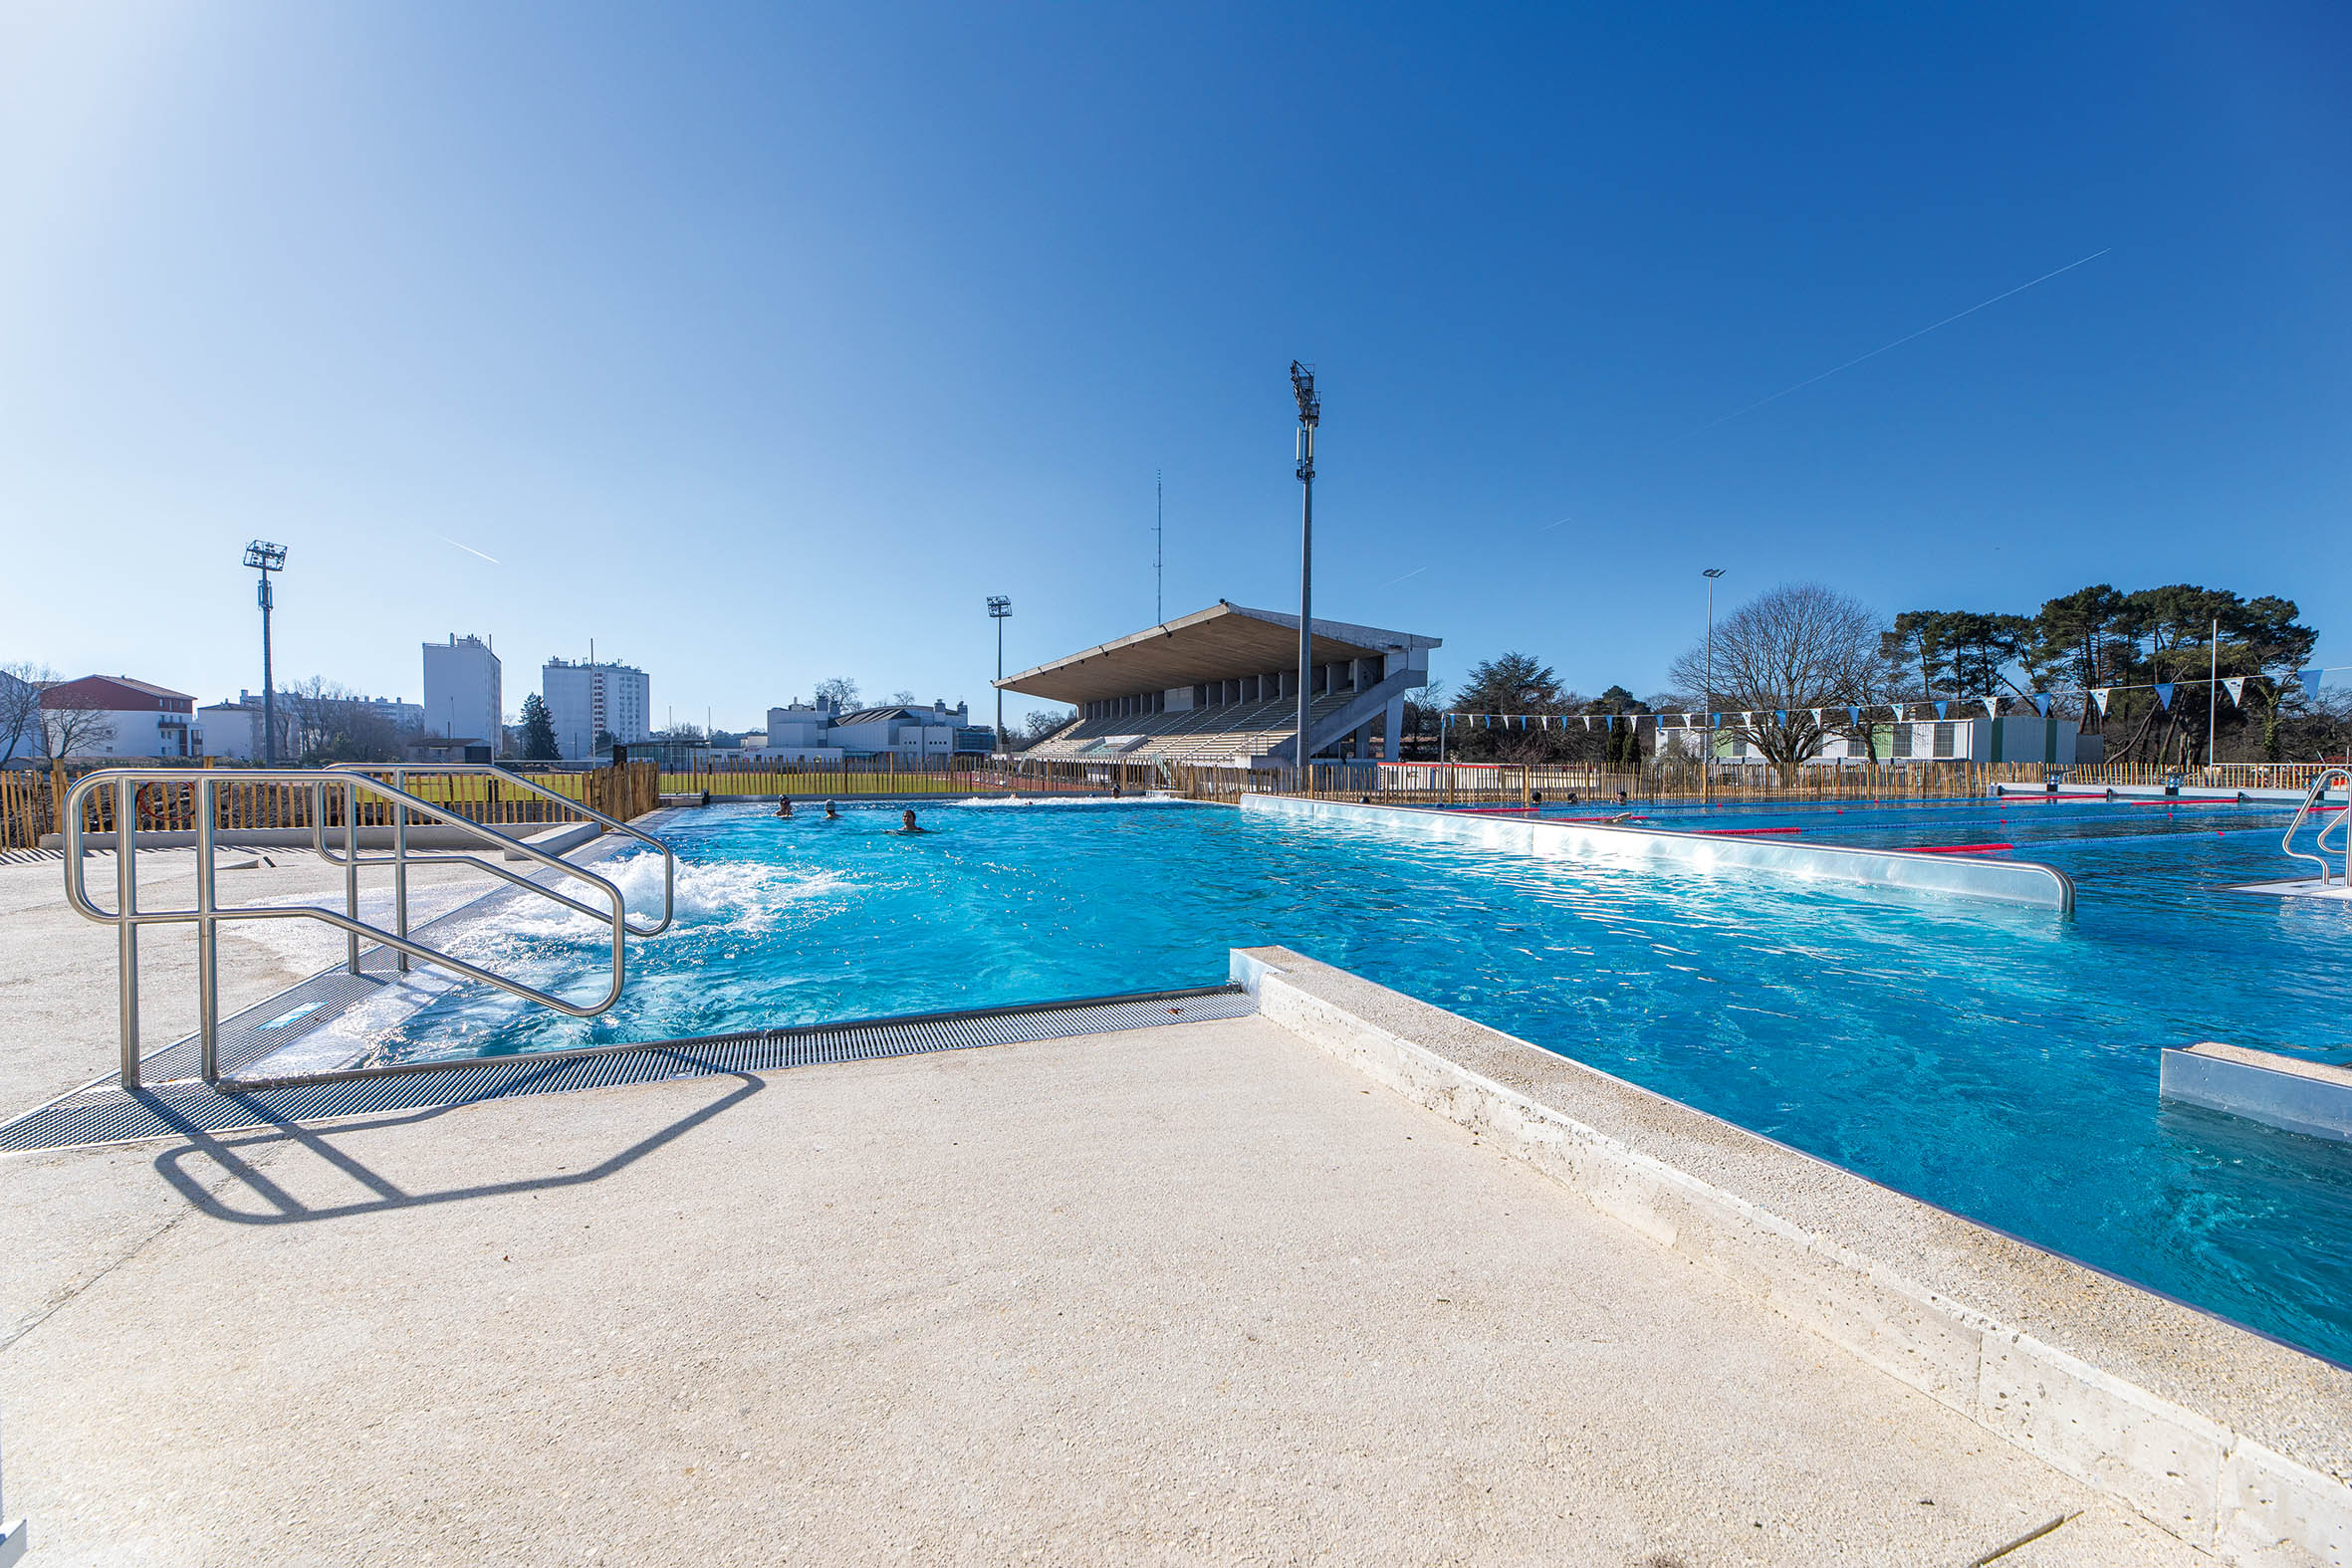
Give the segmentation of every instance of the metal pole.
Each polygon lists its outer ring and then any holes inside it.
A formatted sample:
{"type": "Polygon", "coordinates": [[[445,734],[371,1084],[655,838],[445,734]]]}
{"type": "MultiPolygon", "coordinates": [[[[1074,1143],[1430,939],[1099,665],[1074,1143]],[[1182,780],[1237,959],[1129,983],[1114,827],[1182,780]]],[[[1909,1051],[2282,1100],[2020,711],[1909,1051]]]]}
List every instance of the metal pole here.
{"type": "Polygon", "coordinates": [[[135,844],[130,824],[134,805],[134,785],[127,778],[116,782],[116,834],[118,929],[118,1010],[120,1037],[120,1083],[124,1089],[137,1089],[142,1083],[139,1041],[137,956],[137,925],[131,917],[136,913],[135,844]]]}
{"type": "Polygon", "coordinates": [[[264,682],[264,759],[266,764],[273,767],[277,764],[271,638],[271,615],[273,599],[268,570],[264,567],[259,576],[258,598],[263,620],[264,682]]]}
{"type": "Polygon", "coordinates": [[[199,1008],[199,1073],[208,1084],[219,1079],[218,1038],[217,895],[214,840],[215,814],[213,798],[214,779],[200,776],[195,784],[198,811],[197,834],[197,945],[199,1008]]]}
{"type": "Polygon", "coordinates": [[[1294,761],[1303,779],[1310,764],[1311,648],[1311,488],[1314,475],[1313,446],[1315,429],[1319,423],[1319,404],[1310,370],[1294,359],[1291,372],[1298,410],[1296,474],[1302,486],[1298,684],[1294,761]]]}
{"type": "Polygon", "coordinates": [[[2213,624],[2213,636],[2210,648],[2211,655],[2209,688],[2208,775],[2216,763],[2216,735],[2218,684],[2218,649],[2219,629],[2217,615],[2213,624]]]}
{"type": "Polygon", "coordinates": [[[1715,728],[1713,724],[1714,712],[1712,705],[1712,603],[1715,580],[1722,572],[1711,568],[1704,572],[1707,582],[1707,621],[1705,667],[1705,691],[1702,705],[1706,709],[1704,738],[1702,745],[1702,766],[1703,803],[1712,803],[1712,770],[1715,728]]]}

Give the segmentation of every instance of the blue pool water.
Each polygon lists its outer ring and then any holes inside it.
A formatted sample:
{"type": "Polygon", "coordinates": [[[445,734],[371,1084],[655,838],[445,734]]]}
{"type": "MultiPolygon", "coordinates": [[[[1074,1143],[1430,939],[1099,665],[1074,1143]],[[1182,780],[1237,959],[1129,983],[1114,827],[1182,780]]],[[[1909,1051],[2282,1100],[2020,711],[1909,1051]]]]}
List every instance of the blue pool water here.
{"type": "MultiPolygon", "coordinates": [[[[1817,842],[2007,842],[2068,872],[2081,889],[2075,916],[1927,897],[1858,895],[1761,878],[1568,864],[1408,840],[1361,827],[1288,822],[1216,807],[1158,804],[927,808],[928,836],[893,835],[894,811],[849,808],[840,822],[716,807],[669,830],[682,862],[678,927],[636,947],[628,996],[610,1015],[578,1021],[470,992],[444,1000],[383,1044],[388,1055],[515,1051],[1223,981],[1228,948],[1278,941],[1712,1112],[1902,1190],[2344,1362],[2352,1351],[2352,1151],[2157,1100],[2158,1048],[2209,1038],[2338,1060],[2352,909],[2230,893],[2224,885],[2297,874],[2276,843],[2286,813],[2243,807],[1911,805],[1846,811],[1713,812],[1708,825],[1804,825],[1817,842]]],[[[470,936],[467,956],[542,980],[589,975],[600,956],[595,928],[527,914],[470,936]]],[[[653,857],[636,857],[621,872],[635,906],[659,890],[653,857]]]]}

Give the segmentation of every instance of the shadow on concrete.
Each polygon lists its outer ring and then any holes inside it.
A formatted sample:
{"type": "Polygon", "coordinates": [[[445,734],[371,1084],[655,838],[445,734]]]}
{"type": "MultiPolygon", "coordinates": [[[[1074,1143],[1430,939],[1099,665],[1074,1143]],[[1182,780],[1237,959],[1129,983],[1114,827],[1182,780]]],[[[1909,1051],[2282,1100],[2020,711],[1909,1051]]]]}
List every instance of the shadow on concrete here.
{"type": "Polygon", "coordinates": [[[598,1163],[579,1171],[422,1193],[408,1192],[332,1141],[335,1136],[424,1123],[483,1100],[436,1106],[411,1113],[336,1123],[327,1131],[284,1120],[234,1136],[216,1135],[171,1116],[185,1143],[157,1154],[152,1166],[198,1212],[227,1223],[257,1226],[296,1224],[579,1186],[608,1178],[729,1110],[766,1087],[760,1077],[744,1072],[719,1072],[706,1076],[736,1080],[729,1093],[662,1127],[598,1163]],[[242,1148],[294,1141],[369,1192],[373,1199],[323,1207],[306,1204],[236,1152],[242,1148]],[[200,1156],[250,1191],[266,1209],[235,1208],[214,1194],[188,1168],[200,1156]]]}

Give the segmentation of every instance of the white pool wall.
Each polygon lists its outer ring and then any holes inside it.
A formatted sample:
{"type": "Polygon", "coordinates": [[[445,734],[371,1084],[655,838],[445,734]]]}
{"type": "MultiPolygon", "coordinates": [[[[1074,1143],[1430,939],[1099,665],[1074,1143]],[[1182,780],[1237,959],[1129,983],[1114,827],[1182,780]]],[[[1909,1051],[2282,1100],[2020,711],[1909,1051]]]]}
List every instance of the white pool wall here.
{"type": "Polygon", "coordinates": [[[1824,885],[1928,893],[2070,911],[2074,900],[2074,886],[2061,870],[2038,862],[1777,841],[1611,824],[1585,823],[1252,793],[1242,796],[1242,810],[1278,816],[1374,826],[1432,840],[1506,852],[1625,865],[1666,865],[1708,873],[1768,874],[1824,885]]]}

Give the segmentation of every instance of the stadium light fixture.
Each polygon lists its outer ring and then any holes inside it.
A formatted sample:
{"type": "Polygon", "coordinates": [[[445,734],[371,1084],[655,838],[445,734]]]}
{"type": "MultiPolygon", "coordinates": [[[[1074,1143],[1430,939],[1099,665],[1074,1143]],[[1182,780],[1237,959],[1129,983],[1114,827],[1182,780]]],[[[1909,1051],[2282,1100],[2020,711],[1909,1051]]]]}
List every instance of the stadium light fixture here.
{"type": "Polygon", "coordinates": [[[243,557],[243,565],[258,571],[257,601],[262,614],[264,673],[264,762],[275,767],[277,736],[274,721],[274,699],[271,640],[271,614],[275,603],[270,574],[284,569],[287,552],[284,546],[257,540],[248,544],[243,557]]]}
{"type": "MultiPolygon", "coordinates": [[[[989,614],[997,627],[997,678],[1000,683],[1003,678],[1003,622],[1013,614],[1010,596],[990,595],[987,600],[989,614]]],[[[996,745],[1001,748],[1006,745],[1003,710],[1003,689],[1000,684],[997,689],[996,745]]]]}
{"type": "Polygon", "coordinates": [[[1314,434],[1319,422],[1319,401],[1312,368],[1294,359],[1291,363],[1291,377],[1297,408],[1296,474],[1302,486],[1299,639],[1299,661],[1294,762],[1303,781],[1309,762],[1311,683],[1311,489],[1314,476],[1314,434]]]}

